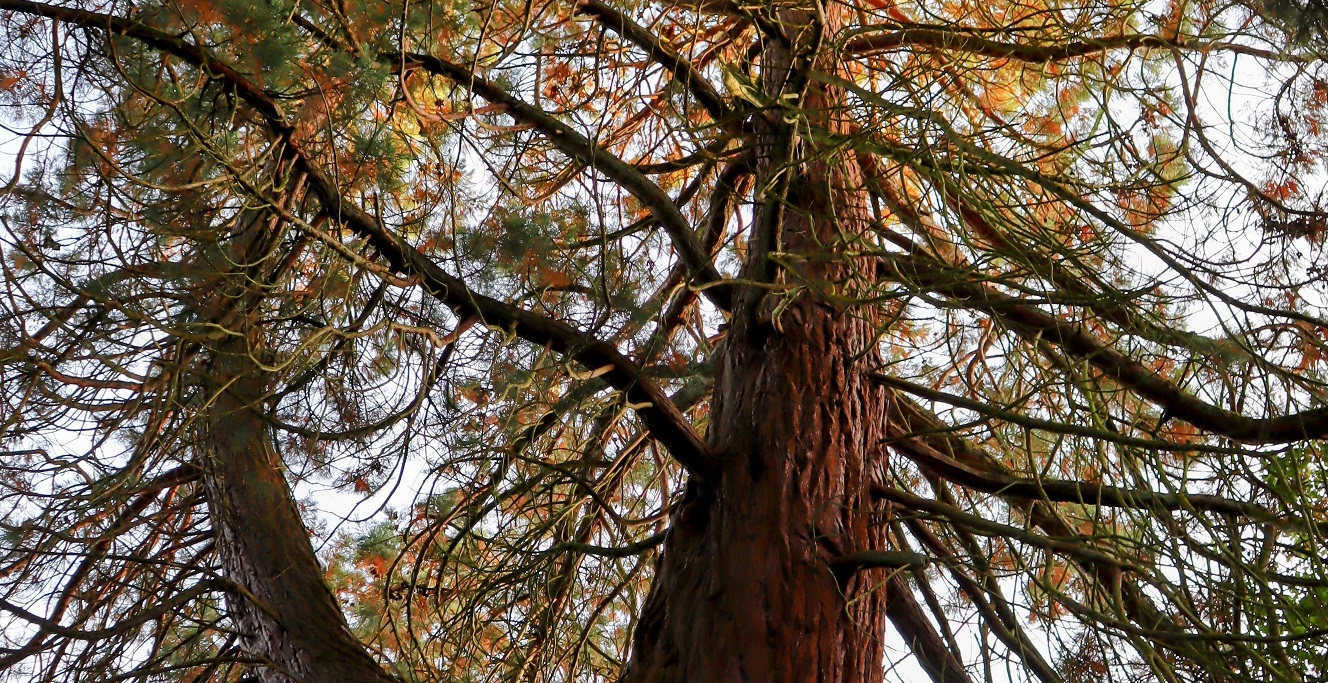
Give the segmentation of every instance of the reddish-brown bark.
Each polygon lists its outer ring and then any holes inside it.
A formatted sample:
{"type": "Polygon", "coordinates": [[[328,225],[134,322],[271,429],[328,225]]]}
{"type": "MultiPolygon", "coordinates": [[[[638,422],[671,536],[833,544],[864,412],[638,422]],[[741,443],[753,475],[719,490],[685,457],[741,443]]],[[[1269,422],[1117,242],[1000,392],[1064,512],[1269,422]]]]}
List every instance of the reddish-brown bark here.
{"type": "MultiPolygon", "coordinates": [[[[884,586],[889,570],[866,569],[837,576],[828,562],[841,554],[887,547],[881,509],[870,489],[883,478],[888,396],[868,374],[879,364],[874,323],[835,304],[835,295],[851,294],[852,263],[842,258],[812,259],[776,279],[811,285],[795,294],[740,294],[725,341],[719,351],[708,441],[722,463],[717,480],[691,483],[674,517],[652,592],[635,635],[633,655],[625,680],[634,683],[725,681],[869,683],[882,680],[887,613],[884,586]]],[[[841,156],[800,164],[780,189],[781,156],[806,154],[788,134],[773,128],[764,140],[755,186],[785,197],[764,196],[745,276],[764,280],[774,273],[763,251],[776,250],[808,256],[834,254],[867,230],[869,216],[854,162],[841,156]]],[[[788,72],[796,89],[797,55],[773,42],[762,59],[768,94],[775,98],[788,90],[776,76],[788,72]]],[[[825,113],[840,94],[811,83],[802,106],[808,117],[832,129],[841,127],[825,113]]],[[[785,27],[810,27],[814,21],[808,12],[786,12],[781,21],[785,27]]],[[[797,46],[813,39],[806,29],[793,42],[797,46]]]]}
{"type": "Polygon", "coordinates": [[[674,519],[651,596],[635,636],[634,655],[625,680],[637,683],[696,681],[880,681],[885,629],[884,570],[859,571],[841,582],[826,561],[838,554],[885,546],[869,488],[882,474],[878,445],[884,437],[883,395],[864,372],[869,360],[853,356],[871,342],[870,326],[862,321],[838,317],[810,296],[803,296],[784,315],[801,319],[780,334],[763,335],[756,331],[731,336],[724,349],[713,402],[710,441],[724,461],[718,482],[691,485],[674,519]]]}

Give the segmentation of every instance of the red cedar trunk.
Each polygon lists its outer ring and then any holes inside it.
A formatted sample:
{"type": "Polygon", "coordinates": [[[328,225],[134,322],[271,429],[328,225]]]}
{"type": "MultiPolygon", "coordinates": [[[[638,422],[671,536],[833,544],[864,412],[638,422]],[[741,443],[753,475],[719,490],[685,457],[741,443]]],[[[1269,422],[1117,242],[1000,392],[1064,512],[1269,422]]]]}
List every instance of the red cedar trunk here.
{"type": "MultiPolygon", "coordinates": [[[[827,290],[843,294],[853,263],[835,263],[809,261],[785,281],[814,281],[778,314],[774,310],[781,297],[742,297],[719,355],[708,440],[722,460],[722,471],[716,482],[690,483],[664,546],[654,586],[634,638],[633,657],[624,680],[631,683],[727,681],[870,683],[883,679],[886,570],[866,570],[838,578],[826,562],[835,555],[886,547],[882,506],[873,502],[869,486],[883,479],[887,396],[865,373],[879,365],[874,324],[822,294],[827,290]]],[[[869,215],[861,178],[850,152],[804,164],[790,177],[786,207],[779,219],[780,251],[804,254],[840,251],[845,241],[867,231],[869,215]]],[[[841,95],[811,84],[804,108],[820,126],[843,128],[823,115],[841,95]]],[[[757,188],[770,187],[778,140],[774,134],[758,167],[757,188]]],[[[771,47],[762,58],[768,89],[778,68],[793,61],[786,51],[771,47]]],[[[785,27],[809,26],[812,17],[806,12],[784,12],[785,27]]],[[[753,259],[745,272],[759,274],[764,266],[753,259]]]]}
{"type": "Polygon", "coordinates": [[[262,260],[264,244],[272,236],[261,234],[265,221],[253,218],[242,235],[231,242],[227,257],[204,256],[199,271],[219,273],[199,288],[204,318],[236,332],[213,348],[206,372],[210,402],[202,408],[197,436],[209,510],[224,577],[234,585],[227,597],[232,619],[241,636],[242,656],[270,663],[253,669],[263,683],[386,683],[394,681],[369,655],[349,628],[315,554],[270,435],[270,429],[259,411],[269,388],[268,375],[256,360],[263,353],[254,313],[246,310],[253,300],[252,279],[259,276],[257,267],[234,273],[234,264],[254,264],[262,260]]]}
{"type": "Polygon", "coordinates": [[[882,571],[860,571],[841,585],[826,562],[831,556],[885,545],[867,484],[881,477],[880,443],[884,437],[884,396],[862,374],[871,357],[854,361],[851,354],[872,342],[870,327],[862,322],[835,317],[805,296],[785,316],[803,315],[800,324],[787,326],[781,336],[730,338],[724,351],[713,404],[710,442],[724,458],[724,470],[714,486],[691,485],[674,520],[649,601],[635,635],[634,656],[625,680],[635,683],[698,681],[867,682],[882,680],[885,618],[882,571]]]}

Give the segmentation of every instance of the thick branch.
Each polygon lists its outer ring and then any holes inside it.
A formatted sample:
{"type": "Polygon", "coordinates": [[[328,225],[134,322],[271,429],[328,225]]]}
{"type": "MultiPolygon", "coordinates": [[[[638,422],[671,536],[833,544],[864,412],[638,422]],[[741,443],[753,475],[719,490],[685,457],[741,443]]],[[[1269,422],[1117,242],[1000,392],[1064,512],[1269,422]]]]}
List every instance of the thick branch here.
{"type": "Polygon", "coordinates": [[[1195,51],[1201,52],[1226,51],[1268,59],[1286,59],[1285,55],[1271,51],[1234,43],[1197,41],[1185,38],[1140,34],[1111,36],[1093,39],[1050,43],[1015,43],[996,41],[973,35],[935,28],[910,27],[886,32],[863,35],[849,41],[844,48],[847,53],[858,55],[873,54],[904,47],[926,47],[939,48],[951,53],[962,52],[997,59],[1009,59],[1035,63],[1069,60],[1109,51],[1151,49],[1195,51]]]}
{"type": "Polygon", "coordinates": [[[886,614],[934,683],[972,683],[958,657],[947,646],[935,629],[931,625],[913,595],[907,583],[901,576],[896,575],[887,580],[885,606],[886,614]]]}
{"type": "MultiPolygon", "coordinates": [[[[896,572],[885,581],[885,613],[934,683],[971,683],[961,663],[926,617],[903,576],[896,572]]],[[[899,570],[924,569],[932,561],[925,555],[908,551],[869,551],[856,552],[830,559],[828,564],[842,585],[850,575],[862,570],[881,568],[899,570]]]]}
{"type": "Polygon", "coordinates": [[[1070,355],[1083,359],[1130,390],[1162,408],[1165,416],[1182,420],[1200,429],[1241,442],[1255,444],[1273,444],[1328,437],[1328,406],[1273,418],[1252,418],[1205,402],[1158,375],[1143,364],[1119,352],[1079,325],[1061,320],[1034,305],[976,282],[972,273],[949,268],[925,256],[882,258],[881,271],[886,278],[915,286],[963,303],[967,307],[983,311],[1026,339],[1054,343],[1070,355]]]}
{"type": "Polygon", "coordinates": [[[310,184],[318,193],[332,216],[369,240],[396,271],[418,276],[435,297],[465,317],[474,316],[491,325],[511,330],[522,339],[566,355],[587,368],[601,373],[605,382],[624,393],[654,437],[664,445],[677,460],[693,474],[705,478],[713,469],[715,457],[661,388],[642,375],[641,368],[609,344],[594,338],[564,323],[535,314],[502,301],[473,292],[460,280],[443,271],[439,266],[386,229],[359,208],[343,202],[328,177],[310,166],[310,184]]]}
{"type": "MultiPolygon", "coordinates": [[[[518,337],[566,355],[591,370],[602,372],[605,382],[624,393],[652,434],[694,475],[704,478],[712,471],[714,459],[709,450],[661,388],[641,375],[641,369],[612,346],[569,326],[472,291],[458,278],[453,277],[342,195],[331,178],[302,151],[279,105],[262,89],[211,53],[178,38],[131,19],[19,0],[0,0],[0,9],[56,19],[91,30],[101,30],[130,37],[183,60],[217,76],[266,119],[270,128],[284,141],[297,170],[306,174],[309,186],[330,216],[370,243],[395,271],[419,278],[434,296],[464,317],[477,317],[489,325],[512,330],[518,337]]],[[[708,269],[714,275],[705,281],[716,282],[719,277],[672,201],[659,188],[622,161],[608,154],[566,126],[453,64],[437,58],[425,57],[429,64],[469,85],[477,93],[543,123],[550,138],[582,151],[588,163],[614,170],[637,190],[669,232],[686,236],[678,248],[686,263],[708,269]]],[[[719,296],[713,287],[708,289],[712,297],[719,296]]]]}
{"type": "Polygon", "coordinates": [[[729,111],[723,99],[707,80],[696,72],[690,61],[659,39],[655,34],[636,23],[628,17],[600,0],[578,0],[577,11],[594,17],[606,26],[631,42],[646,53],[648,57],[666,68],[680,82],[688,88],[696,99],[707,111],[713,120],[721,124],[729,118],[729,111]]]}
{"type": "Polygon", "coordinates": [[[545,136],[548,141],[563,153],[602,172],[642,202],[669,236],[674,247],[696,285],[703,287],[704,294],[721,310],[730,310],[730,293],[686,219],[673,201],[661,188],[630,164],[620,159],[558,119],[518,98],[459,64],[434,55],[418,54],[384,54],[382,58],[395,64],[405,62],[407,68],[414,66],[449,79],[492,103],[506,106],[505,113],[522,123],[530,125],[545,136]]]}
{"type": "Polygon", "coordinates": [[[924,568],[930,564],[930,559],[926,556],[918,553],[903,551],[876,551],[868,550],[851,553],[833,558],[828,563],[833,570],[841,576],[851,574],[868,568],[913,569],[924,568]]]}

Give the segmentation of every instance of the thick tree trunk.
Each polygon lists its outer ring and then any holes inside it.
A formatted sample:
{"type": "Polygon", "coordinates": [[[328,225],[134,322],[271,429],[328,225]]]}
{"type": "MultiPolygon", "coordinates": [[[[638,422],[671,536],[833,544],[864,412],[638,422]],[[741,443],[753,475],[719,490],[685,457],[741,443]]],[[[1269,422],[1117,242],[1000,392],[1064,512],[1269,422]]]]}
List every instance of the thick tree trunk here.
{"type": "Polygon", "coordinates": [[[872,343],[871,326],[862,321],[837,317],[809,295],[791,304],[783,335],[731,334],[724,349],[713,400],[710,441],[724,461],[722,473],[714,483],[689,485],[665,544],[653,590],[635,635],[633,659],[625,680],[635,683],[698,681],[868,682],[881,680],[885,626],[884,570],[862,570],[840,580],[826,563],[829,558],[854,551],[885,547],[884,532],[868,489],[883,474],[879,445],[885,437],[884,396],[864,375],[871,358],[853,358],[872,343]]]}
{"type": "Polygon", "coordinates": [[[228,254],[203,255],[196,267],[214,277],[204,277],[199,292],[201,318],[228,330],[228,336],[204,354],[207,403],[201,406],[196,437],[211,520],[224,576],[229,581],[228,606],[240,636],[243,656],[267,662],[252,669],[263,683],[387,683],[393,680],[371,657],[350,630],[314,552],[266,422],[262,419],[263,402],[270,389],[270,377],[257,360],[265,356],[255,308],[255,280],[262,280],[265,248],[275,241],[272,224],[253,215],[246,230],[228,245],[228,254]]]}
{"type": "MultiPolygon", "coordinates": [[[[883,481],[887,396],[865,373],[879,364],[874,322],[836,303],[836,295],[852,294],[849,282],[855,264],[843,258],[812,258],[786,275],[785,283],[812,283],[792,298],[753,290],[740,297],[718,360],[708,440],[722,460],[722,471],[714,481],[690,482],[664,546],[653,589],[634,638],[633,654],[625,680],[631,683],[728,681],[869,683],[882,680],[887,612],[883,586],[889,570],[869,569],[838,577],[827,562],[838,555],[887,547],[881,507],[872,500],[871,484],[883,481]]],[[[807,155],[785,132],[772,131],[766,138],[755,186],[780,193],[777,173],[789,173],[786,197],[765,197],[744,276],[765,280],[773,270],[762,251],[830,256],[867,231],[869,216],[862,180],[850,153],[802,164],[790,173],[780,159],[807,155]]],[[[785,94],[796,55],[773,42],[762,59],[767,95],[785,94]]],[[[828,105],[840,96],[810,84],[803,111],[818,125],[836,130],[828,105]]],[[[779,17],[799,46],[811,41],[811,13],[790,11],[779,17]]]]}

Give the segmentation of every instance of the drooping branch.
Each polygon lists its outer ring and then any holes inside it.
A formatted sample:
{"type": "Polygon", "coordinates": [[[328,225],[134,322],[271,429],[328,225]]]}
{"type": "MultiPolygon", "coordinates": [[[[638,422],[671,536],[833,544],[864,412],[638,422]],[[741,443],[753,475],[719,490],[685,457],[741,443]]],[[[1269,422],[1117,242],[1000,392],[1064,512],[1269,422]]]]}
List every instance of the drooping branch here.
{"type": "MultiPolygon", "coordinates": [[[[922,241],[921,245],[887,232],[886,238],[913,254],[925,250],[951,268],[966,269],[973,266],[959,251],[954,239],[932,216],[925,215],[905,202],[896,179],[885,178],[877,152],[884,150],[901,152],[897,145],[873,135],[864,135],[869,144],[854,144],[856,158],[866,177],[868,189],[888,208],[889,212],[922,241]]],[[[1065,268],[1056,268],[1036,258],[1020,258],[1019,263],[1044,281],[1056,283],[1058,292],[1082,300],[1082,305],[1123,330],[1161,344],[1195,350],[1229,353],[1232,345],[1184,329],[1155,324],[1135,310],[1109,297],[1102,297],[1088,282],[1082,281],[1065,268]]],[[[999,230],[951,184],[937,181],[932,186],[952,210],[955,217],[984,241],[991,243],[992,251],[1003,257],[1016,257],[1025,251],[999,230]]],[[[1242,354],[1253,362],[1267,363],[1255,354],[1242,354]]],[[[863,135],[861,129],[853,129],[854,136],[863,135]]]]}
{"type": "Polygon", "coordinates": [[[1013,408],[993,405],[983,401],[942,391],[883,373],[876,373],[875,378],[882,383],[917,397],[970,410],[988,418],[1027,428],[1051,433],[1077,436],[1134,449],[1200,454],[1227,455],[1249,453],[1237,447],[1227,447],[1199,443],[1195,444],[1179,443],[1162,439],[1137,437],[1102,427],[1077,424],[1036,417],[1020,412],[1013,408]]]}
{"type": "Polygon", "coordinates": [[[1117,35],[1085,40],[1073,40],[1061,42],[1026,43],[1002,42],[959,31],[927,26],[902,26],[897,28],[860,35],[848,41],[844,48],[846,52],[856,55],[871,55],[896,49],[921,47],[942,49],[950,53],[965,53],[996,59],[1008,59],[1034,63],[1062,61],[1118,50],[1158,49],[1205,53],[1228,52],[1267,59],[1287,59],[1285,54],[1236,43],[1193,40],[1177,36],[1170,37],[1146,34],[1117,35]]]}
{"type": "MultiPolygon", "coordinates": [[[[975,490],[1015,498],[1136,509],[1195,510],[1242,517],[1255,521],[1296,528],[1318,528],[1314,524],[1289,515],[1284,516],[1260,505],[1209,494],[1164,493],[1077,481],[1018,477],[1008,471],[967,460],[959,460],[938,448],[931,429],[947,429],[937,424],[901,426],[890,445],[920,466],[950,482],[975,490]]],[[[899,403],[896,425],[931,421],[918,418],[928,411],[898,393],[894,399],[899,403]]],[[[938,393],[904,380],[878,375],[878,381],[897,390],[935,400],[938,393]]]]}
{"type": "Polygon", "coordinates": [[[680,82],[686,86],[715,122],[724,125],[730,119],[730,111],[724,100],[707,80],[695,70],[691,62],[662,40],[624,14],[600,0],[578,0],[577,12],[594,17],[608,28],[618,33],[646,53],[648,57],[666,68],[680,82]]]}
{"type": "Polygon", "coordinates": [[[1076,539],[1047,536],[1027,531],[1010,525],[992,521],[964,511],[940,501],[930,499],[893,487],[879,486],[872,489],[875,496],[897,504],[906,510],[919,512],[939,517],[951,523],[961,525],[981,535],[1015,540],[1036,547],[1087,562],[1120,570],[1130,567],[1129,562],[1083,545],[1076,539]]]}
{"type": "Polygon", "coordinates": [[[606,175],[637,198],[656,219],[669,237],[680,259],[686,266],[692,280],[712,303],[722,310],[731,309],[729,288],[722,279],[692,228],[675,203],[662,189],[634,167],[551,115],[515,96],[462,65],[436,55],[414,53],[403,55],[386,52],[381,59],[391,64],[404,64],[407,69],[415,67],[448,79],[490,102],[505,107],[506,114],[540,132],[558,150],[606,175]]]}
{"type": "MultiPolygon", "coordinates": [[[[966,0],[910,21],[904,8],[809,4],[485,3],[448,17],[414,2],[375,12],[333,1],[273,15],[250,3],[213,6],[0,0],[56,19],[61,65],[36,14],[2,11],[13,41],[0,76],[15,111],[45,123],[44,164],[11,194],[0,351],[2,427],[19,448],[72,428],[95,441],[81,453],[6,451],[2,488],[41,514],[9,520],[19,539],[0,567],[11,623],[37,636],[18,665],[52,678],[74,666],[133,676],[280,677],[301,639],[378,658],[406,677],[540,679],[551,672],[655,681],[756,680],[879,683],[896,654],[922,663],[922,680],[973,681],[1001,666],[1043,683],[1103,675],[1224,680],[1241,673],[1290,678],[1315,651],[1324,571],[1314,560],[1321,444],[1248,445],[1178,420],[1166,397],[1126,372],[1133,362],[1187,398],[1258,419],[1327,406],[1317,376],[1328,346],[1311,294],[1325,281],[1280,215],[1318,215],[1295,154],[1312,154],[1323,89],[1301,57],[1313,48],[1272,42],[1278,27],[1238,6],[1182,7],[1164,18],[1115,2],[1055,27],[966,0]],[[322,572],[283,466],[307,461],[360,494],[396,484],[419,505],[335,544],[322,572]],[[1247,47],[1277,50],[1257,115],[1288,113],[1272,137],[1232,149],[1204,136],[1213,113],[1194,104],[1213,90],[1205,60],[1247,47]],[[199,317],[209,287],[190,259],[220,252],[215,270],[244,318],[199,317]],[[451,366],[456,334],[437,312],[502,336],[451,366]],[[656,184],[677,211],[656,207],[607,171],[619,160],[656,184]],[[263,217],[270,247],[231,259],[240,215],[263,217]],[[1216,304],[1225,334],[1188,332],[1193,309],[1216,304]],[[1279,160],[1294,184],[1247,175],[1239,160],[1279,160]],[[578,235],[592,217],[618,214],[637,212],[599,236],[578,235]],[[457,62],[465,74],[428,73],[412,51],[457,62]],[[701,296],[741,298],[723,328],[701,296]],[[396,458],[427,458],[432,481],[411,481],[396,458]],[[179,273],[97,274],[166,259],[179,273]],[[41,500],[23,476],[72,484],[41,500]],[[507,94],[513,107],[475,91],[476,76],[507,94]],[[891,621],[912,651],[885,652],[891,621]],[[467,179],[478,158],[501,189],[467,179]],[[202,600],[177,597],[208,578],[218,582],[202,600]],[[744,264],[772,257],[777,281],[744,264]],[[563,170],[522,168],[532,152],[563,170]],[[1136,28],[1176,39],[1109,36],[1136,28]],[[554,212],[522,223],[533,201],[554,212]],[[673,409],[647,390],[667,384],[673,409]],[[1120,561],[1070,553],[1061,541],[1120,561]],[[731,278],[706,282],[700,262],[731,278]]],[[[355,679],[345,666],[323,664],[321,679],[355,679]]]]}
{"type": "MultiPolygon", "coordinates": [[[[25,659],[42,651],[51,636],[79,639],[97,640],[111,633],[79,630],[76,622],[71,626],[60,625],[65,612],[75,600],[79,589],[87,576],[95,572],[99,563],[111,549],[113,540],[130,530],[136,520],[159,496],[161,489],[188,483],[199,477],[198,469],[191,466],[183,466],[162,474],[137,488],[137,494],[116,515],[106,529],[101,532],[82,561],[68,574],[46,617],[31,613],[10,602],[0,600],[0,612],[9,612],[38,627],[38,631],[22,647],[0,650],[0,670],[9,669],[25,659]]],[[[194,598],[216,588],[213,584],[202,582],[190,593],[194,598]]],[[[81,528],[89,520],[75,525],[71,531],[81,528]]],[[[163,614],[172,611],[168,609],[159,612],[163,614]]]]}
{"type": "Polygon", "coordinates": [[[1158,375],[1142,363],[1123,354],[1079,325],[1061,320],[1030,303],[976,282],[970,273],[949,267],[929,257],[917,255],[882,258],[879,269],[884,278],[939,294],[992,317],[1025,339],[1054,343],[1070,355],[1084,360],[1125,387],[1161,408],[1165,417],[1179,419],[1208,432],[1248,444],[1275,444],[1328,437],[1328,407],[1315,408],[1292,414],[1267,418],[1253,418],[1208,403],[1158,375]]]}
{"type": "MultiPolygon", "coordinates": [[[[215,75],[265,118],[267,124],[281,140],[296,170],[304,174],[310,190],[316,195],[329,217],[366,239],[395,272],[418,278],[429,292],[464,318],[476,317],[488,325],[511,330],[520,338],[566,355],[588,369],[601,373],[607,383],[624,393],[650,431],[687,470],[703,479],[713,471],[715,457],[661,388],[642,374],[641,368],[610,345],[567,325],[473,291],[462,281],[451,275],[342,195],[332,179],[305,154],[281,108],[270,95],[217,56],[185,40],[130,19],[20,0],[0,0],[0,9],[57,19],[89,30],[104,31],[133,38],[215,75]]],[[[566,138],[573,148],[619,172],[655,201],[649,204],[663,224],[670,225],[687,237],[679,251],[691,255],[693,265],[702,264],[713,273],[713,268],[675,205],[662,191],[633,168],[600,149],[565,125],[478,78],[469,83],[480,96],[492,95],[498,101],[543,123],[551,139],[566,138]]],[[[461,67],[436,58],[428,58],[428,63],[461,80],[472,75],[461,67]]],[[[720,296],[713,287],[705,289],[713,297],[720,296]]]]}
{"type": "MultiPolygon", "coordinates": [[[[943,453],[964,464],[983,469],[995,470],[1002,468],[997,459],[968,440],[957,435],[936,416],[907,397],[897,395],[891,403],[898,408],[891,413],[896,438],[916,436],[937,453],[943,453]]],[[[1116,559],[1095,551],[1077,553],[1076,563],[1089,575],[1105,586],[1113,586],[1120,591],[1119,599],[1128,617],[1150,631],[1176,635],[1182,628],[1164,614],[1136,584],[1122,581],[1123,567],[1116,559]],[[1105,561],[1099,562],[1094,555],[1100,555],[1105,561]]],[[[1054,552],[1060,549],[1068,550],[1081,536],[1058,516],[1049,512],[1040,500],[1034,499],[1029,515],[1030,521],[1050,536],[1032,535],[1033,544],[1054,552]],[[1054,539],[1053,545],[1040,542],[1048,539],[1054,539]]],[[[944,502],[927,500],[906,492],[879,490],[903,506],[918,504],[921,511],[927,508],[961,528],[985,527],[986,534],[1004,526],[964,512],[944,502]],[[949,517],[951,512],[958,512],[960,518],[949,517]]],[[[896,450],[913,459],[916,452],[901,448],[896,450]]],[[[934,482],[946,481],[946,477],[934,474],[934,482]]],[[[1007,497],[1013,504],[1020,504],[1021,498],[1007,497]]],[[[1030,533],[1010,527],[1009,531],[1019,534],[1030,533]]],[[[910,443],[904,438],[898,442],[906,446],[910,443]]],[[[923,465],[924,472],[932,472],[923,465]]]]}
{"type": "MultiPolygon", "coordinates": [[[[58,622],[27,611],[20,606],[0,598],[0,611],[12,614],[37,627],[42,635],[50,634],[73,640],[97,641],[132,632],[146,623],[171,613],[209,593],[216,592],[224,583],[213,579],[202,581],[149,609],[140,612],[110,627],[92,630],[83,630],[62,625],[58,622]]],[[[0,663],[10,664],[8,660],[0,660],[0,663]]]]}

